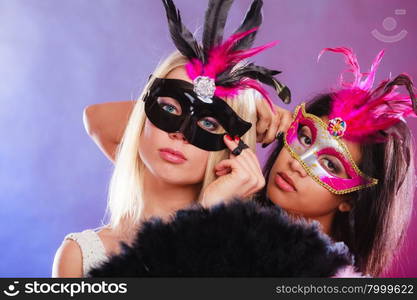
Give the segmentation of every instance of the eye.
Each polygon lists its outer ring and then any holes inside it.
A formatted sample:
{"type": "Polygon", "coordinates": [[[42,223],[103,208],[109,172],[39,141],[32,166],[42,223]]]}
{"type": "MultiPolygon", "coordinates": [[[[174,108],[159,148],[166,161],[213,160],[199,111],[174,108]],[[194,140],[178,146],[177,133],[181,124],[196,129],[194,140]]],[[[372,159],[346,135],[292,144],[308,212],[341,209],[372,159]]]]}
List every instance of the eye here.
{"type": "Polygon", "coordinates": [[[298,138],[301,143],[305,146],[309,146],[312,144],[311,133],[309,127],[304,125],[304,126],[300,124],[298,131],[298,138]]]}
{"type": "Polygon", "coordinates": [[[208,131],[216,131],[220,126],[218,122],[214,119],[209,117],[205,117],[207,118],[204,118],[198,122],[199,126],[208,131]]]}
{"type": "Polygon", "coordinates": [[[300,139],[301,139],[302,142],[306,145],[311,145],[311,138],[305,135],[302,135],[300,139]]]}
{"type": "Polygon", "coordinates": [[[343,166],[339,161],[337,158],[331,157],[324,157],[320,159],[320,161],[321,165],[330,173],[342,178],[349,178],[343,166]]]}
{"type": "Polygon", "coordinates": [[[175,114],[177,111],[176,107],[172,105],[168,104],[162,104],[161,106],[163,110],[164,110],[170,113],[175,114]]]}
{"type": "Polygon", "coordinates": [[[181,115],[181,107],[178,101],[172,98],[166,97],[162,97],[158,98],[158,103],[161,108],[165,111],[171,114],[177,115],[181,115]]]}
{"type": "Polygon", "coordinates": [[[325,158],[321,159],[325,162],[325,167],[333,173],[337,174],[339,170],[333,163],[330,159],[325,158]]]}

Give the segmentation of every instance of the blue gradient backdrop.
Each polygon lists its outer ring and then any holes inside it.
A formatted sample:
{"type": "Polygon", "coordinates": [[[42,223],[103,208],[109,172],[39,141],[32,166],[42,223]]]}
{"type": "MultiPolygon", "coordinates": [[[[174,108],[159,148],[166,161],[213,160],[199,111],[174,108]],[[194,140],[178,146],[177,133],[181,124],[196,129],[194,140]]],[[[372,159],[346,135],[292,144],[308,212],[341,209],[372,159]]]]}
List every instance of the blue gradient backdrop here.
{"type": "MultiPolygon", "coordinates": [[[[99,226],[105,212],[107,188],[112,169],[112,165],[89,138],[83,128],[82,109],[89,104],[130,99],[137,96],[148,76],[159,61],[174,49],[169,37],[161,1],[148,0],[0,0],[0,136],[2,140],[0,148],[0,239],[3,253],[0,262],[0,277],[49,277],[54,254],[66,233],[99,226]]],[[[264,21],[256,45],[277,39],[281,41],[278,46],[263,53],[256,58],[257,63],[285,71],[280,77],[292,90],[295,100],[288,109],[333,85],[345,67],[341,55],[327,54],[317,65],[316,58],[318,53],[323,47],[350,46],[356,51],[363,70],[367,70],[379,49],[386,48],[386,54],[377,76],[377,80],[405,71],[417,79],[417,2],[413,0],[364,0],[360,1],[306,0],[265,0],[264,21]],[[375,38],[370,32],[376,28],[382,34],[393,36],[406,29],[406,37],[394,43],[387,43],[375,38]],[[395,9],[405,9],[405,14],[395,14],[395,9]]],[[[406,245],[399,259],[387,276],[417,276],[416,214],[414,214],[406,245]]],[[[201,25],[207,1],[175,0],[188,27],[193,31],[201,25]]],[[[226,33],[230,34],[239,24],[251,0],[237,0],[232,9],[226,33]]],[[[415,133],[417,129],[417,120],[408,120],[415,133]]],[[[262,162],[267,152],[260,151],[262,162]]]]}

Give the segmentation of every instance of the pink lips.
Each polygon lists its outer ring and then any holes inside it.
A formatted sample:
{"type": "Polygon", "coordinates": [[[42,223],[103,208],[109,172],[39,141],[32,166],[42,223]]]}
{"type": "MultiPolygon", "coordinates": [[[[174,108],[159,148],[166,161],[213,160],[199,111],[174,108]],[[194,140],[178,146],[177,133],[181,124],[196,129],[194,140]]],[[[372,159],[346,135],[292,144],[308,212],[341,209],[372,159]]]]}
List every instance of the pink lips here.
{"type": "Polygon", "coordinates": [[[284,173],[282,172],[278,172],[275,177],[275,182],[279,188],[280,188],[285,191],[292,192],[296,191],[293,181],[284,173]]]}
{"type": "Polygon", "coordinates": [[[177,151],[170,148],[161,148],[163,149],[159,149],[159,153],[160,157],[166,161],[176,164],[180,164],[184,163],[187,159],[186,158],[183,154],[182,152],[177,151]]]}

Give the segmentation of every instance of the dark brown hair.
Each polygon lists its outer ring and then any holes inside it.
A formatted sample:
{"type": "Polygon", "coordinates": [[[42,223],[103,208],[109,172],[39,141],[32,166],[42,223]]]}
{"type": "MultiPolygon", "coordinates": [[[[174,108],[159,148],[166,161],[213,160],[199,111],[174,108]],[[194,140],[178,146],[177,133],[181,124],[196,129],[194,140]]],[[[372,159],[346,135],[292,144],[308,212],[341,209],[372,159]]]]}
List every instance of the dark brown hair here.
{"type": "MultiPolygon", "coordinates": [[[[383,143],[361,144],[361,162],[357,165],[366,174],[379,180],[377,185],[344,195],[352,205],[352,210],[348,212],[337,212],[332,223],[332,238],[338,241],[343,241],[349,248],[355,258],[355,266],[361,272],[375,276],[381,275],[390,265],[395,255],[395,250],[399,249],[403,241],[411,216],[416,181],[415,174],[413,137],[408,126],[403,122],[399,122],[390,129],[398,136],[385,134],[388,140],[383,143]]],[[[318,96],[306,104],[306,111],[319,117],[329,115],[332,101],[331,93],[318,96]]],[[[281,136],[278,140],[267,161],[264,168],[264,175],[268,183],[269,174],[283,146],[283,137],[281,136]]],[[[256,199],[264,205],[275,205],[266,196],[266,186],[256,199]]]]}

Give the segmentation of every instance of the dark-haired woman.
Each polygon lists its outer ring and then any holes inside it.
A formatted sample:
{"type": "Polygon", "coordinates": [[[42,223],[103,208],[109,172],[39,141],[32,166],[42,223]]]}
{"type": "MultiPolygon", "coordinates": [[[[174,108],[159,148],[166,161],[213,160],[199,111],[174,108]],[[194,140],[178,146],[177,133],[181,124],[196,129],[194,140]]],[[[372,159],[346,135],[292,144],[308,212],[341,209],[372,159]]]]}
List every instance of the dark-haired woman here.
{"type": "Polygon", "coordinates": [[[350,50],[342,48],[326,50],[343,53],[353,69],[355,82],[331,93],[318,96],[304,106],[300,106],[295,114],[295,120],[285,135],[281,135],[264,168],[267,185],[260,194],[259,201],[267,205],[278,205],[292,215],[318,221],[321,225],[322,230],[336,241],[343,241],[354,255],[356,268],[363,273],[378,276],[388,268],[403,240],[410,220],[416,182],[415,175],[413,137],[403,117],[414,116],[415,99],[413,94],[405,96],[398,94],[395,90],[398,85],[405,85],[411,92],[412,84],[407,75],[401,75],[393,80],[384,81],[376,89],[371,90],[375,70],[382,56],[382,51],[378,56],[368,76],[361,75],[355,56],[350,50]]]}

